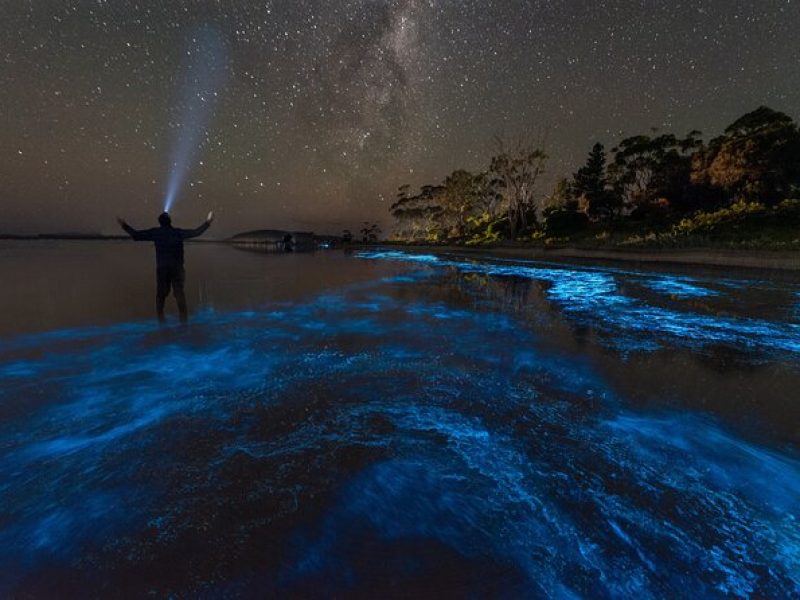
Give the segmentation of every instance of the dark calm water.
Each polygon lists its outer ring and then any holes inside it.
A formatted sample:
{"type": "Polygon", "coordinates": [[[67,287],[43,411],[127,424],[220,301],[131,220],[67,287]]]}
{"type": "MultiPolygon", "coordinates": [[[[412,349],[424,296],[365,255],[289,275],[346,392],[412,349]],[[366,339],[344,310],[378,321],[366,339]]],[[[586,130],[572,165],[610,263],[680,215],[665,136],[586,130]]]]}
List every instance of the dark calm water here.
{"type": "Polygon", "coordinates": [[[205,243],[187,247],[187,295],[194,312],[189,328],[159,328],[153,320],[153,249],[124,242],[0,244],[0,596],[47,597],[184,596],[225,597],[727,597],[780,598],[800,595],[800,281],[794,276],[751,271],[652,269],[485,260],[391,252],[265,255],[205,243]]]}

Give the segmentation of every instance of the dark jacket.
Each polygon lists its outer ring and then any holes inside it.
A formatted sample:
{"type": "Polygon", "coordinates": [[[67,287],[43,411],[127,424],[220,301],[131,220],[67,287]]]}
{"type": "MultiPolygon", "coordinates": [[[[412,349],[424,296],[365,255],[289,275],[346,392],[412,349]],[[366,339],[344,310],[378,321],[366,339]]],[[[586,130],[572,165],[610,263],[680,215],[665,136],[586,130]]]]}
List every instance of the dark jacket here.
{"type": "Polygon", "coordinates": [[[182,267],[184,259],[183,240],[199,236],[208,229],[211,224],[207,221],[195,229],[181,229],[170,226],[164,226],[143,230],[137,230],[126,224],[122,225],[124,229],[135,241],[151,241],[155,243],[157,268],[182,267]]]}

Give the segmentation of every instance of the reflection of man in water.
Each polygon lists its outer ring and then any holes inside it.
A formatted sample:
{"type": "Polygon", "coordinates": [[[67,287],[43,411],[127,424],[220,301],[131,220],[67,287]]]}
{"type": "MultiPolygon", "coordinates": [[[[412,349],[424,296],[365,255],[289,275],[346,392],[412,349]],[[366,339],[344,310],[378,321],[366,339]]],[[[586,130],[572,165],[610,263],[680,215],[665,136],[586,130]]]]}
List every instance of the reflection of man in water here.
{"type": "Polygon", "coordinates": [[[213,211],[208,214],[206,221],[195,229],[180,229],[172,227],[170,215],[165,211],[157,218],[161,227],[144,230],[137,230],[128,225],[123,219],[118,219],[119,224],[136,241],[153,241],[156,249],[157,277],[157,312],[160,323],[165,321],[164,306],[166,298],[172,288],[178,307],[181,321],[185,323],[187,319],[187,309],[184,291],[184,282],[185,278],[183,240],[199,236],[207,230],[213,219],[213,211]]]}

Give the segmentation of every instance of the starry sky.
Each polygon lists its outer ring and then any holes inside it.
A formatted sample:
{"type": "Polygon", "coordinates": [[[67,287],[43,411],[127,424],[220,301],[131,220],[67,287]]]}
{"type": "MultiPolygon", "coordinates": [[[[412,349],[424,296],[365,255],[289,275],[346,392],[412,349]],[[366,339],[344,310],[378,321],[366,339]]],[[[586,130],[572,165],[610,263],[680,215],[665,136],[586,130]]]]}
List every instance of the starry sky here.
{"type": "Polygon", "coordinates": [[[696,128],[713,137],[738,116],[762,104],[800,117],[800,2],[793,0],[228,0],[3,0],[0,4],[0,232],[81,231],[116,233],[115,215],[125,216],[134,226],[150,226],[160,211],[180,140],[195,146],[172,212],[177,224],[191,226],[213,208],[217,211],[216,236],[257,228],[286,228],[336,234],[367,219],[391,226],[388,210],[398,186],[438,182],[455,168],[482,169],[488,164],[494,134],[546,134],[550,178],[576,170],[595,140],[611,146],[623,136],[658,129],[684,133],[696,128]]]}

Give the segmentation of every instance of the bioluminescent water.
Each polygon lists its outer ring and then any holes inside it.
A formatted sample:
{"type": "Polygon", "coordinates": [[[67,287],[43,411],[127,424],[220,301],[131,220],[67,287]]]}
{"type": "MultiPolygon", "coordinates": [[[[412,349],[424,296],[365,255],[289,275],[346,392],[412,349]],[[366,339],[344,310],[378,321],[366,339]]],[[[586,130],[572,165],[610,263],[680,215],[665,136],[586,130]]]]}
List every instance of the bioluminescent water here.
{"type": "Polygon", "coordinates": [[[164,199],[164,212],[171,211],[180,191],[199,156],[201,148],[208,138],[208,131],[219,94],[226,77],[227,55],[225,43],[220,32],[213,28],[207,26],[198,28],[192,34],[183,66],[175,79],[179,82],[175,113],[177,118],[171,125],[174,137],[170,160],[170,167],[164,199]]]}
{"type": "MultiPolygon", "coordinates": [[[[216,302],[212,274],[189,330],[161,329],[145,319],[0,338],[0,596],[138,596],[424,597],[436,595],[487,597],[783,598],[800,595],[800,409],[796,402],[800,371],[796,281],[737,276],[372,252],[346,256],[341,253],[286,257],[308,280],[329,272],[346,273],[346,279],[284,299],[266,298],[245,308],[216,302]]],[[[251,277],[224,284],[245,298],[259,277],[283,283],[281,258],[202,248],[227,266],[252,259],[251,277]]]]}

